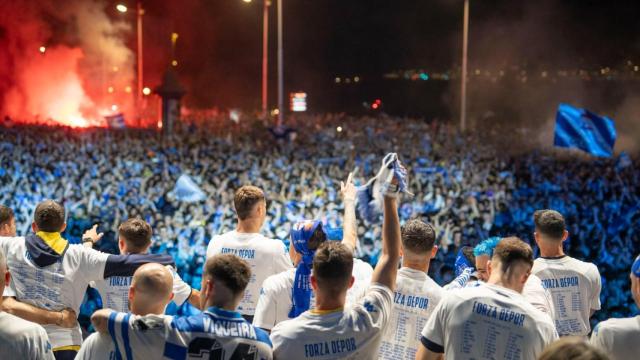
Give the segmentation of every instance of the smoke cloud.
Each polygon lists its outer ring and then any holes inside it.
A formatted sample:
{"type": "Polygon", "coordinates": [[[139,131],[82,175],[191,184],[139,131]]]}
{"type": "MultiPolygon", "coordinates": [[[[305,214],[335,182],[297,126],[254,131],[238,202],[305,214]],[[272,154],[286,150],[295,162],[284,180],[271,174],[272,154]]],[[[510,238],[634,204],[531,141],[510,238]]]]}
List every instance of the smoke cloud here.
{"type": "Polygon", "coordinates": [[[115,112],[132,113],[134,88],[133,55],[122,39],[130,35],[130,28],[125,20],[113,21],[106,15],[106,2],[97,0],[69,0],[62,4],[53,0],[43,1],[13,1],[1,0],[0,5],[0,94],[0,112],[19,122],[36,122],[55,123],[80,127],[104,125],[103,116],[115,112]]]}

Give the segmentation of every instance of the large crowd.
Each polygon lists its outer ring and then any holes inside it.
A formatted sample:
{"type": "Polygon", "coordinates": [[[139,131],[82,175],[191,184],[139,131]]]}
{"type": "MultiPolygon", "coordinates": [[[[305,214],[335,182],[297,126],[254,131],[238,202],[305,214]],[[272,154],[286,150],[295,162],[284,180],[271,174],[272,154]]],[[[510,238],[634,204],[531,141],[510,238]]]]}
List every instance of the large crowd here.
{"type": "MultiPolygon", "coordinates": [[[[200,284],[207,245],[213,236],[234,229],[233,194],[240,185],[252,184],[264,189],[269,202],[263,235],[288,242],[292,224],[303,219],[320,219],[328,229],[342,229],[339,183],[352,170],[358,185],[374,175],[385,152],[396,151],[411,173],[409,189],[415,196],[404,198],[400,206],[401,223],[418,216],[434,224],[440,250],[431,265],[430,275],[442,285],[455,278],[454,259],[461,246],[474,246],[490,236],[516,235],[533,245],[532,217],[535,209],[554,208],[566,216],[569,227],[568,254],[598,264],[603,278],[603,310],[596,314],[595,320],[634,313],[626,272],[632,262],[631,250],[640,248],[640,177],[636,159],[623,164],[617,159],[594,159],[529,148],[524,138],[505,138],[489,131],[462,134],[443,123],[395,117],[351,117],[342,115],[298,116],[285,131],[269,129],[260,122],[219,121],[214,124],[181,124],[174,135],[165,139],[152,132],[17,126],[0,131],[0,203],[15,210],[19,235],[28,233],[35,204],[50,197],[62,201],[67,211],[66,238],[79,243],[83,232],[96,222],[105,235],[98,248],[117,254],[116,237],[118,224],[127,218],[140,217],[153,226],[153,252],[171,254],[184,281],[195,287],[200,284]],[[206,195],[205,201],[182,202],[173,191],[179,175],[189,175],[206,195]]],[[[375,265],[380,254],[381,230],[359,219],[357,257],[375,265]]],[[[90,293],[83,309],[88,315],[99,305],[90,293]]]]}

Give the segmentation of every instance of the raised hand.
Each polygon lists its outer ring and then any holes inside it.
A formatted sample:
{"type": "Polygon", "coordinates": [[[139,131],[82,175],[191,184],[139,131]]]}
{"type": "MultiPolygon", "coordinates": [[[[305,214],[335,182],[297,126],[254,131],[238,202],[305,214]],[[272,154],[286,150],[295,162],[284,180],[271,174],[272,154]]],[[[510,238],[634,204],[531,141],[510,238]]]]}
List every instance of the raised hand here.
{"type": "Polygon", "coordinates": [[[94,224],[94,225],[91,229],[86,231],[83,235],[82,240],[83,242],[87,242],[89,241],[93,244],[97,243],[104,235],[104,233],[100,232],[99,234],[97,231],[98,224],[94,224]]]}
{"type": "Polygon", "coordinates": [[[355,201],[357,191],[352,179],[353,177],[353,172],[350,172],[346,181],[346,183],[341,181],[341,194],[343,201],[355,201]]]}

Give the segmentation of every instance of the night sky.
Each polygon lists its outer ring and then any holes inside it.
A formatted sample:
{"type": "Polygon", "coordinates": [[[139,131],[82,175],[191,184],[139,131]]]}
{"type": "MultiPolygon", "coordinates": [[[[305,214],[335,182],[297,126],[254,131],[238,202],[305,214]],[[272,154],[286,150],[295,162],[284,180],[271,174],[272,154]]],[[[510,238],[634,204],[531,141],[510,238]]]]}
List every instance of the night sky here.
{"type": "MultiPolygon", "coordinates": [[[[311,94],[332,91],[331,80],[337,76],[359,76],[364,79],[381,77],[384,73],[398,69],[423,68],[432,71],[442,71],[458,66],[460,57],[463,1],[459,0],[408,1],[354,0],[284,0],[285,91],[304,90],[311,94]]],[[[616,66],[628,60],[640,61],[640,1],[608,1],[562,0],[553,1],[471,0],[470,41],[470,66],[489,67],[516,63],[551,67],[616,66]]],[[[146,8],[145,25],[146,74],[151,79],[156,79],[169,60],[169,37],[172,30],[180,34],[177,50],[178,70],[190,92],[186,102],[193,106],[258,106],[260,95],[262,4],[260,0],[247,4],[240,0],[167,1],[142,1],[146,8]]],[[[274,0],[270,14],[270,103],[275,104],[276,66],[276,12],[274,0]]]]}

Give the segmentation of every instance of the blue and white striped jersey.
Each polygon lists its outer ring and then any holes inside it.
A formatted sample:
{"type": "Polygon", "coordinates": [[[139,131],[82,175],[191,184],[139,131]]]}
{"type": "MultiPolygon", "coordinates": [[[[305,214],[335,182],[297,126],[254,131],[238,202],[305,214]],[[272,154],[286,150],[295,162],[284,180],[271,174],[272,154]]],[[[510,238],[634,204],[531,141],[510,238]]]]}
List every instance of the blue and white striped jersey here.
{"type": "Polygon", "coordinates": [[[229,311],[214,307],[211,307],[204,312],[197,315],[186,317],[176,317],[156,315],[139,316],[122,313],[112,313],[108,322],[108,329],[115,345],[115,359],[139,359],[144,360],[159,359],[181,360],[186,359],[247,360],[272,360],[272,345],[267,333],[259,328],[254,327],[242,317],[240,313],[229,311]]]}

